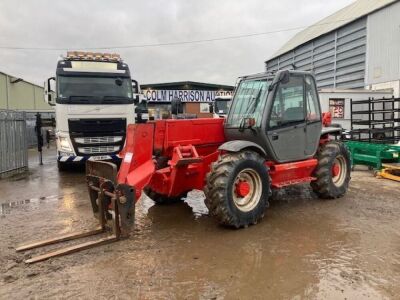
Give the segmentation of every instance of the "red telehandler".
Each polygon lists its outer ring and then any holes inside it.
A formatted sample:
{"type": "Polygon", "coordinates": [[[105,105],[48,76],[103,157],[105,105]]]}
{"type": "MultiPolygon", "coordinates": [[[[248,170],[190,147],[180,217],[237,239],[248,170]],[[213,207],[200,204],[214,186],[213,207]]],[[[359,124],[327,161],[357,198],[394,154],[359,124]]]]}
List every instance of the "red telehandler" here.
{"type": "Polygon", "coordinates": [[[107,222],[112,220],[114,234],[105,238],[62,249],[29,259],[28,264],[116,240],[127,236],[134,223],[135,204],[144,192],[158,204],[163,204],[178,201],[193,189],[204,190],[206,198],[205,202],[210,214],[216,218],[220,224],[238,228],[255,224],[263,218],[272,190],[296,184],[309,182],[314,192],[321,198],[338,198],[346,193],[350,179],[350,155],[345,145],[333,137],[338,135],[340,128],[330,127],[330,113],[322,114],[314,77],[308,72],[286,70],[271,74],[260,74],[242,77],[236,90],[227,118],[214,119],[160,120],[128,126],[125,146],[121,153],[122,161],[118,172],[115,164],[108,162],[88,161],[86,166],[88,190],[94,214],[100,221],[100,228],[94,231],[70,235],[21,247],[17,250],[24,250],[95,234],[105,231],[107,222]]]}

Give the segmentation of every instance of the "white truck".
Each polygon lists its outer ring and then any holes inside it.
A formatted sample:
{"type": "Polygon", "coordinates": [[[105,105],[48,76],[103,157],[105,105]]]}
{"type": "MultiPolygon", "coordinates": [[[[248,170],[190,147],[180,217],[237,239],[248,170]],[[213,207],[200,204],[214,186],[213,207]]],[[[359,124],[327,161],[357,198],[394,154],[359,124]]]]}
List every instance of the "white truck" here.
{"type": "Polygon", "coordinates": [[[118,154],[124,145],[127,125],[131,123],[147,121],[148,117],[146,104],[144,98],[140,96],[140,88],[136,80],[132,80],[129,69],[127,64],[123,62],[118,54],[84,52],[76,51],[69,51],[65,57],[61,57],[57,64],[56,77],[51,77],[45,82],[44,93],[46,102],[55,107],[56,119],[57,160],[59,170],[64,170],[68,164],[83,163],[87,160],[119,160],[118,154]]]}
{"type": "Polygon", "coordinates": [[[215,99],[212,104],[212,108],[209,110],[213,113],[213,117],[216,118],[226,118],[230,105],[232,98],[232,96],[231,95],[228,95],[224,96],[216,96],[215,99]]]}

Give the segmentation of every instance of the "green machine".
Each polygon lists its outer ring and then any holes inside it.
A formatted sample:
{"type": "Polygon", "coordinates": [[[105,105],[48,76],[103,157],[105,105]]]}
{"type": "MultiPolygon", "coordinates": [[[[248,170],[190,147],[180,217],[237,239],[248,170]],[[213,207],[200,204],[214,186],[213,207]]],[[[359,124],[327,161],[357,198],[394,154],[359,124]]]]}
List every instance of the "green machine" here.
{"type": "Polygon", "coordinates": [[[351,153],[352,165],[366,165],[377,170],[381,170],[383,165],[389,163],[393,164],[400,163],[400,146],[395,145],[383,144],[377,144],[365,142],[353,141],[345,141],[346,145],[351,153]]]}

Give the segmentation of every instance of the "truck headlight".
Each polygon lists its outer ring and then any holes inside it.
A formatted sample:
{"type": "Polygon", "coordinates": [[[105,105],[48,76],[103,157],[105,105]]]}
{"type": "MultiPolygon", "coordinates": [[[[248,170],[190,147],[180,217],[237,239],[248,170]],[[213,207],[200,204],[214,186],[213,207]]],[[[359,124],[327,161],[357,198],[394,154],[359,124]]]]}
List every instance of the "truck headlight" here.
{"type": "Polygon", "coordinates": [[[62,149],[66,151],[72,151],[72,149],[68,140],[66,137],[59,137],[60,144],[61,148],[62,149]]]}

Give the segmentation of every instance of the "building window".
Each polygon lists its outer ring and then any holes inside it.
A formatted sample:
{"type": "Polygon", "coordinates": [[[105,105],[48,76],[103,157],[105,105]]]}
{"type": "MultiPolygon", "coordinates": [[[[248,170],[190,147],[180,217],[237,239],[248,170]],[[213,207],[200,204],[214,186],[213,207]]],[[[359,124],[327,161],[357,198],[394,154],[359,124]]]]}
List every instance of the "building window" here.
{"type": "Polygon", "coordinates": [[[208,103],[200,103],[200,113],[210,113],[210,104],[208,103]]]}
{"type": "Polygon", "coordinates": [[[330,98],[329,101],[329,111],[331,112],[332,118],[340,119],[344,119],[344,99],[334,99],[330,98]]]}

